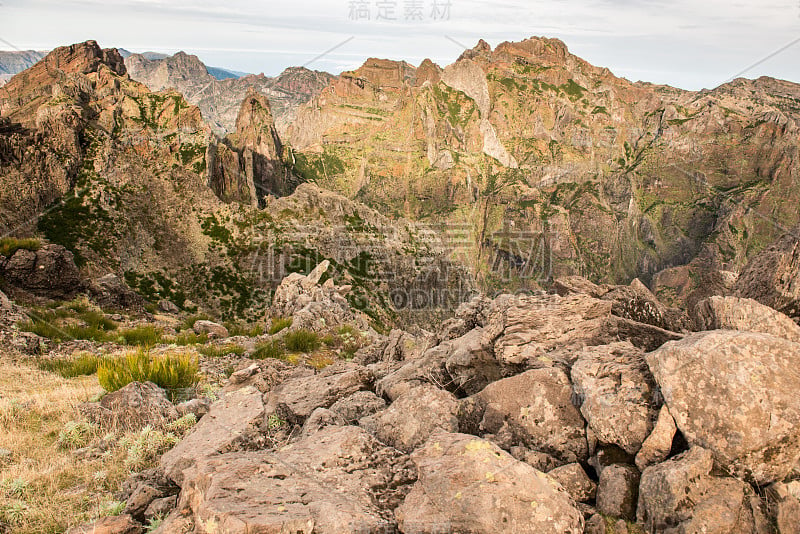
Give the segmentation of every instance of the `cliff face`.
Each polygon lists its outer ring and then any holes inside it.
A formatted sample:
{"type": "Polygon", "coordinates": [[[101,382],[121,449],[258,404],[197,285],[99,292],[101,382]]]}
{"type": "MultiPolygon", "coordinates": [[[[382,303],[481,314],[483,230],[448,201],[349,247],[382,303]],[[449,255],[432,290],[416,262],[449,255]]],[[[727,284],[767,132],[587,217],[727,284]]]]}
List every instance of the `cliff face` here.
{"type": "Polygon", "coordinates": [[[330,74],[297,67],[287,69],[277,77],[271,78],[260,74],[222,80],[217,79],[209,73],[206,67],[196,56],[180,52],[172,56],[161,59],[149,59],[139,54],[132,54],[124,60],[131,78],[143,83],[155,92],[173,87],[182,93],[190,103],[198,106],[214,131],[221,135],[234,132],[241,102],[252,88],[269,98],[278,131],[282,132],[295,117],[297,106],[307,102],[335,78],[330,74]]]}
{"type": "Polygon", "coordinates": [[[209,154],[211,187],[222,200],[241,202],[256,207],[264,205],[264,199],[267,195],[282,196],[290,194],[298,182],[284,166],[282,160],[282,145],[275,126],[268,99],[251,88],[242,102],[236,125],[236,132],[229,135],[221,142],[210,146],[209,154]]]}
{"type": "Polygon", "coordinates": [[[483,42],[443,70],[426,60],[416,71],[396,63],[369,60],[360,70],[345,74],[300,111],[285,139],[297,153],[299,171],[325,185],[392,213],[420,219],[471,223],[487,240],[476,238],[472,260],[490,275],[497,260],[510,269],[531,259],[527,244],[510,242],[499,223],[510,220],[515,234],[546,243],[554,274],[584,274],[598,280],[620,282],[639,276],[648,279],[662,269],[686,264],[698,256],[711,257],[716,268],[738,270],[753,252],[762,248],[781,232],[769,221],[776,220],[791,226],[797,219],[799,85],[772,79],[737,80],[711,91],[693,92],[624,80],[573,55],[558,39],[532,38],[519,43],[503,43],[493,50],[483,42]]]}
{"type": "Polygon", "coordinates": [[[190,309],[196,305],[231,318],[255,317],[268,307],[271,293],[288,272],[308,273],[325,257],[335,262],[330,277],[354,286],[354,304],[372,316],[378,327],[402,318],[388,309],[392,292],[422,287],[446,288],[451,281],[470,288],[468,272],[450,266],[441,244],[419,244],[421,231],[389,232],[391,225],[363,205],[309,186],[289,198],[269,199],[291,193],[299,183],[282,161],[283,150],[267,97],[251,90],[241,102],[235,132],[220,140],[203,121],[200,111],[171,89],[156,93],[130,79],[116,49],[104,50],[92,41],[55,50],[40,63],[13,78],[0,94],[0,232],[6,235],[39,237],[71,250],[84,278],[98,278],[112,271],[152,302],[165,298],[190,309]],[[430,264],[455,274],[447,278],[422,278],[430,264]],[[396,276],[372,278],[376,269],[396,276]],[[328,230],[318,228],[323,220],[328,230]]]}

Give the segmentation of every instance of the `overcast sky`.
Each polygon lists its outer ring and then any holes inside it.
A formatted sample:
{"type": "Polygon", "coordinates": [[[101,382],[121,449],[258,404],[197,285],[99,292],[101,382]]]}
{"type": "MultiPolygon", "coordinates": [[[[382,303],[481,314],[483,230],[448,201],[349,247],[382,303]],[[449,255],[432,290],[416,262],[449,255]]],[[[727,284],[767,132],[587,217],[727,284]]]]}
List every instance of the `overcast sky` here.
{"type": "MultiPolygon", "coordinates": [[[[94,38],[104,47],[122,47],[132,51],[187,52],[197,54],[206,64],[255,73],[277,74],[286,66],[301,65],[336,73],[359,66],[367,57],[404,59],[416,65],[428,56],[441,65],[449,64],[462,53],[461,45],[471,47],[482,37],[492,45],[535,35],[562,38],[573,53],[629,79],[669,84],[689,89],[717,86],[800,38],[800,0],[545,0],[484,2],[475,0],[297,0],[289,1],[215,0],[0,0],[0,49],[44,49],[94,38]]],[[[746,77],[766,75],[800,82],[800,41],[747,71],[746,77]]]]}

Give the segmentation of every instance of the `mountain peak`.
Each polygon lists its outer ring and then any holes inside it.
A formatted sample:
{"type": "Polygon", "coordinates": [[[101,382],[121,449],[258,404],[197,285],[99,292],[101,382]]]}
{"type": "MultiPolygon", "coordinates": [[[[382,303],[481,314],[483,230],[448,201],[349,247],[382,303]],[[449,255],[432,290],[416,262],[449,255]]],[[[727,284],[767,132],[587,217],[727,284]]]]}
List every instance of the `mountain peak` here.
{"type": "Polygon", "coordinates": [[[101,64],[105,65],[118,75],[124,75],[126,71],[123,58],[116,49],[102,49],[95,40],[89,40],[82,43],[56,48],[45,57],[42,62],[34,67],[43,70],[55,68],[68,73],[86,74],[96,72],[101,64]]]}

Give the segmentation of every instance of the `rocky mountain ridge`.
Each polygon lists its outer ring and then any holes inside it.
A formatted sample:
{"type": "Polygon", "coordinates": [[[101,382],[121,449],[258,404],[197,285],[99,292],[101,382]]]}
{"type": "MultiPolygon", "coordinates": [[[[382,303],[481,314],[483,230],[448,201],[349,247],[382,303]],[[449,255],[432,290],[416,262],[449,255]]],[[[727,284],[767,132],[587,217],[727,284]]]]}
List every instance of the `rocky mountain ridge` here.
{"type": "MultiPolygon", "coordinates": [[[[173,91],[155,93],[129,78],[119,53],[90,42],[55,50],[37,65],[12,78],[0,99],[2,180],[0,209],[3,231],[19,237],[41,237],[70,250],[87,278],[95,279],[112,272],[150,299],[168,298],[188,308],[198,305],[229,317],[262,313],[268,297],[288,271],[307,273],[323,258],[336,260],[335,278],[357,276],[358,305],[379,321],[386,321],[391,290],[401,289],[425,273],[424,258],[449,264],[442,243],[415,243],[419,231],[412,229],[387,249],[392,253],[377,261],[372,250],[387,251],[385,237],[370,224],[378,216],[361,205],[342,210],[343,200],[312,187],[305,189],[302,211],[290,207],[262,210],[269,196],[290,194],[300,182],[284,159],[267,97],[251,91],[240,107],[236,132],[220,140],[205,123],[199,110],[173,91]],[[374,267],[401,274],[387,283],[365,276],[374,267]],[[325,221],[328,231],[309,228],[310,216],[314,222],[325,221]],[[405,268],[406,259],[413,257],[420,264],[405,268]],[[327,244],[339,240],[339,248],[327,244]]],[[[467,273],[452,268],[455,277],[469,287],[467,273]]]]}
{"type": "Polygon", "coordinates": [[[386,212],[417,219],[467,223],[487,238],[476,240],[469,263],[476,265],[490,283],[496,283],[493,264],[524,278],[521,266],[532,262],[537,242],[546,242],[555,275],[580,274],[598,281],[625,282],[637,276],[649,284],[660,280],[663,299],[676,298],[676,288],[662,285],[688,269],[699,275],[739,271],[749,258],[797,222],[798,148],[797,138],[800,86],[776,79],[736,80],[715,89],[693,92],[622,79],[573,55],[560,40],[535,37],[524,41],[502,43],[493,50],[483,41],[444,69],[426,60],[416,69],[400,61],[370,59],[354,72],[344,74],[302,109],[284,139],[293,149],[306,177],[386,212]]]}
{"type": "Polygon", "coordinates": [[[294,119],[297,107],[308,101],[336,77],[329,74],[300,67],[289,68],[274,78],[252,74],[235,78],[217,79],[196,56],[180,52],[174,55],[161,59],[149,59],[139,54],[132,54],[124,59],[131,78],[143,83],[156,92],[172,87],[181,92],[191,104],[197,105],[215,132],[222,134],[235,132],[235,123],[240,104],[251,87],[268,97],[275,116],[276,127],[281,134],[294,119]]]}

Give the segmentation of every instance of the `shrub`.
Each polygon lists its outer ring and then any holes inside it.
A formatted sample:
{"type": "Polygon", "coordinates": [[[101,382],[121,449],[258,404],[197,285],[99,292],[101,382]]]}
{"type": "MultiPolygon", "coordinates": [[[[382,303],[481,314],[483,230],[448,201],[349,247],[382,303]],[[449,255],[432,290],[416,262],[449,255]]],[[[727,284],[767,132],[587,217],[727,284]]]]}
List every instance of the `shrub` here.
{"type": "Polygon", "coordinates": [[[0,238],[0,255],[8,257],[12,256],[16,251],[21,249],[25,250],[34,251],[41,249],[41,241],[37,239],[21,239],[10,237],[0,238]]]}
{"type": "Polygon", "coordinates": [[[145,382],[150,381],[163,388],[174,398],[180,390],[196,386],[199,380],[199,367],[198,358],[194,355],[181,353],[152,356],[146,351],[141,349],[122,356],[103,359],[98,365],[98,379],[102,387],[109,392],[118,390],[132,382],[145,382]]]}
{"type": "Polygon", "coordinates": [[[290,316],[290,318],[274,318],[268,332],[269,335],[273,335],[288,327],[292,325],[293,320],[290,316]]]}
{"type": "Polygon", "coordinates": [[[180,346],[185,346],[203,344],[208,341],[208,335],[205,333],[201,334],[197,334],[192,331],[184,331],[172,337],[164,338],[163,341],[180,346]]]}
{"type": "Polygon", "coordinates": [[[109,333],[117,329],[117,324],[108,318],[100,311],[90,309],[87,304],[80,303],[76,301],[57,309],[33,309],[28,312],[30,319],[22,322],[18,325],[21,330],[34,333],[57,342],[76,339],[99,341],[107,341],[113,338],[109,333]],[[75,324],[76,320],[85,324],[75,324]]]}
{"type": "Polygon", "coordinates": [[[243,346],[235,344],[225,344],[227,345],[213,346],[206,346],[196,349],[205,356],[215,358],[225,356],[232,354],[239,356],[244,355],[245,349],[243,346]]]}
{"type": "Polygon", "coordinates": [[[59,433],[58,438],[58,443],[62,448],[69,449],[77,449],[87,446],[98,430],[96,426],[85,421],[69,421],[59,433]]]}
{"type": "Polygon", "coordinates": [[[69,358],[47,359],[42,359],[37,361],[37,366],[42,370],[58,374],[64,378],[72,378],[80,376],[88,376],[96,373],[100,358],[94,354],[88,353],[80,353],[77,357],[69,358]]]}
{"type": "Polygon", "coordinates": [[[304,329],[300,329],[289,333],[283,338],[287,349],[291,351],[307,353],[312,352],[320,347],[320,340],[318,335],[314,332],[304,329]]]}
{"type": "Polygon", "coordinates": [[[336,361],[330,356],[325,354],[321,354],[317,353],[310,357],[306,362],[306,364],[318,370],[320,370],[331,365],[336,361]]]}
{"type": "Polygon", "coordinates": [[[117,339],[126,345],[144,347],[151,347],[163,341],[162,330],[150,325],[121,330],[117,339]]]}
{"type": "Polygon", "coordinates": [[[197,422],[197,416],[193,413],[187,413],[178,419],[168,424],[166,428],[168,431],[178,435],[183,435],[191,429],[197,422]]]}
{"type": "Polygon", "coordinates": [[[263,360],[268,358],[279,359],[286,359],[286,352],[285,348],[280,340],[270,340],[265,342],[257,344],[255,350],[252,355],[251,358],[259,360],[263,360]]]}
{"type": "Polygon", "coordinates": [[[99,514],[100,517],[112,516],[116,516],[122,514],[126,507],[126,502],[120,501],[108,501],[103,503],[100,509],[99,514]]]}
{"type": "Polygon", "coordinates": [[[174,446],[178,442],[178,438],[173,434],[156,430],[148,425],[137,434],[126,436],[120,442],[121,447],[125,450],[125,466],[134,471],[140,471],[152,466],[162,453],[174,446]]]}
{"type": "Polygon", "coordinates": [[[224,325],[228,330],[230,336],[235,336],[256,337],[264,333],[264,326],[260,324],[250,324],[252,325],[226,322],[224,325]]]}

